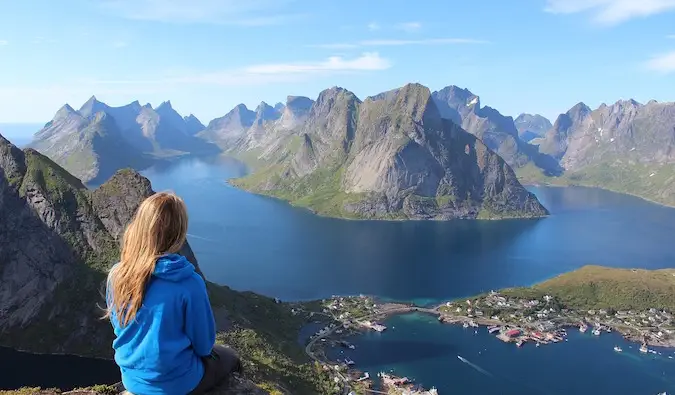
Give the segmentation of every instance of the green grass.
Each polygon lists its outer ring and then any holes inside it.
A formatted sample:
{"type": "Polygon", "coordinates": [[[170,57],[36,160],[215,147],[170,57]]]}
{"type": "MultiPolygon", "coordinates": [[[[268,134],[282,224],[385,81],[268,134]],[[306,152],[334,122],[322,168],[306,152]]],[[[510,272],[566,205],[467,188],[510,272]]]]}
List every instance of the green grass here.
{"type": "Polygon", "coordinates": [[[534,286],[534,290],[547,293],[559,299],[562,303],[571,308],[583,310],[594,309],[634,310],[647,310],[651,308],[662,309],[675,312],[675,269],[652,270],[636,269],[619,269],[596,266],[586,266],[572,272],[564,274],[534,286]]]}
{"type": "Polygon", "coordinates": [[[558,177],[550,177],[543,174],[533,164],[515,170],[520,181],[525,184],[542,184],[558,186],[580,186],[595,187],[636,196],[658,203],[670,206],[675,206],[675,165],[665,165],[634,163],[630,164],[624,162],[607,160],[597,164],[588,165],[579,171],[567,172],[558,177]]]}

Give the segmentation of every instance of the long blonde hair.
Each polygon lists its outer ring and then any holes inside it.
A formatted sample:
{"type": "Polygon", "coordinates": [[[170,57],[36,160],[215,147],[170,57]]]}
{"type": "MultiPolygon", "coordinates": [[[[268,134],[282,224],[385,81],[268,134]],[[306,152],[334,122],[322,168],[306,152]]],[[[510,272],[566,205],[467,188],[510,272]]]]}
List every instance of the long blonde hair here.
{"type": "Polygon", "coordinates": [[[121,326],[125,326],[134,319],[142,304],[146,286],[154,270],[157,259],[165,254],[179,252],[185,242],[188,223],[188,218],[185,204],[181,198],[170,192],[161,192],[150,196],[141,203],[123,235],[120,262],[112,268],[108,276],[107,293],[107,306],[105,318],[110,318],[114,314],[121,326]]]}

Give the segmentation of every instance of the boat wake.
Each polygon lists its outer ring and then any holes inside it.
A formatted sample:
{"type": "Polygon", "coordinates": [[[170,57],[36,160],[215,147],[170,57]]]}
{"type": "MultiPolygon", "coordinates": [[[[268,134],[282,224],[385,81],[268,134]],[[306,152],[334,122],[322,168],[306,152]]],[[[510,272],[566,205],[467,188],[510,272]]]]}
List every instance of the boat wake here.
{"type": "Polygon", "coordinates": [[[188,233],[187,236],[197,239],[198,239],[210,242],[216,243],[217,241],[215,240],[200,236],[188,233]]]}
{"type": "Polygon", "coordinates": [[[458,355],[457,354],[458,359],[463,362],[470,366],[477,371],[490,377],[494,377],[492,374],[477,365],[458,355]]]}

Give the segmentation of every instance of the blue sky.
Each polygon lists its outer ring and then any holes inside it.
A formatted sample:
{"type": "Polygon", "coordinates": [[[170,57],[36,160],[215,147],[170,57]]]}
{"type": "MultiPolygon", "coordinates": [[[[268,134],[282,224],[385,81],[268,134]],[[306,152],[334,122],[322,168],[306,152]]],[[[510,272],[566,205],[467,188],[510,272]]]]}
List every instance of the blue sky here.
{"type": "Polygon", "coordinates": [[[314,98],[323,89],[337,85],[353,91],[361,98],[411,82],[419,82],[435,90],[452,84],[471,89],[484,103],[514,117],[522,112],[540,113],[553,119],[581,100],[593,107],[631,97],[644,102],[650,99],[673,102],[675,93],[675,0],[484,0],[480,2],[452,0],[337,0],[50,0],[0,1],[0,122],[47,122],[64,102],[77,108],[93,94],[110,105],[121,105],[137,99],[156,105],[168,98],[181,114],[194,113],[205,123],[242,102],[253,109],[262,100],[272,104],[295,94],[314,98]]]}

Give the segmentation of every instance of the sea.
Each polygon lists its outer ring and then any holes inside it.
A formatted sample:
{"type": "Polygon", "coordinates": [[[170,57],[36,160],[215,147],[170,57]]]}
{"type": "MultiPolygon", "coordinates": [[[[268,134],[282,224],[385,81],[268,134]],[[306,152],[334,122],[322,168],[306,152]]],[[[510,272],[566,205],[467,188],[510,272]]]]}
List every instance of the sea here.
{"type": "MultiPolygon", "coordinates": [[[[366,294],[392,300],[429,304],[510,286],[527,286],[588,264],[655,269],[673,267],[675,258],[672,236],[675,232],[675,210],[634,197],[591,188],[528,187],[552,213],[548,218],[526,220],[478,221],[461,220],[444,222],[414,221],[361,221],[324,218],[278,200],[245,192],[230,186],[226,180],[246,174],[246,168],[233,160],[188,160],[143,171],[157,191],[174,190],[187,202],[190,219],[188,237],[204,272],[210,280],[240,290],[249,290],[288,301],[309,300],[337,295],[366,294]]],[[[571,331],[569,342],[534,348],[527,344],[521,349],[501,342],[480,328],[477,333],[457,326],[439,324],[434,318],[421,314],[409,314],[390,318],[384,323],[390,328],[382,334],[367,334],[350,340],[357,346],[348,352],[359,368],[373,375],[382,370],[414,378],[427,387],[435,386],[441,394],[653,394],[675,390],[675,361],[669,358],[675,350],[659,350],[662,354],[639,355],[636,346],[611,333],[596,337],[571,331]],[[621,354],[612,350],[616,344],[625,350],[621,354]]],[[[65,379],[80,374],[64,365],[61,377],[65,379]]],[[[6,361],[0,348],[0,362],[6,361]]],[[[14,366],[15,375],[23,369],[14,366]]]]}

